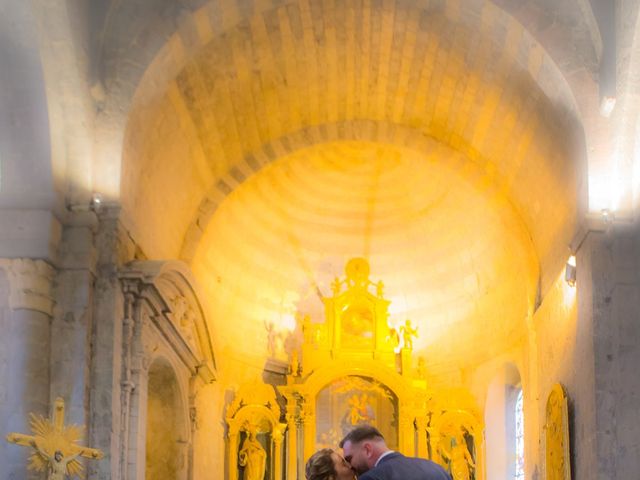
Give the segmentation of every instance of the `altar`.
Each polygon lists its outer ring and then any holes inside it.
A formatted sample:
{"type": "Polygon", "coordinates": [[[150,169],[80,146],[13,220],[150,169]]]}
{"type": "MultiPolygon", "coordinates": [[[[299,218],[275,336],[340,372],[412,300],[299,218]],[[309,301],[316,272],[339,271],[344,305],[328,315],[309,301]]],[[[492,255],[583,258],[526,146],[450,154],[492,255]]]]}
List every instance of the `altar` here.
{"type": "Polygon", "coordinates": [[[238,475],[239,433],[245,438],[255,434],[256,425],[266,425],[258,434],[267,452],[271,452],[264,478],[273,480],[304,478],[304,462],[319,448],[335,448],[346,433],[358,425],[369,424],[376,426],[385,437],[389,447],[410,456],[417,456],[437,461],[450,471],[454,480],[483,480],[483,426],[481,413],[470,393],[461,389],[436,390],[427,385],[424,359],[413,359],[412,343],[417,331],[408,318],[398,329],[389,325],[389,300],[385,298],[383,281],[371,281],[368,261],[362,258],[353,258],[345,265],[345,278],[336,278],[332,286],[332,295],[324,298],[324,319],[313,319],[301,312],[298,319],[303,338],[301,349],[293,351],[285,385],[278,386],[270,400],[251,401],[247,392],[234,399],[234,405],[243,405],[228,420],[230,431],[229,455],[231,479],[247,479],[238,475]],[[276,422],[277,414],[273,413],[276,393],[280,398],[282,425],[276,422]],[[243,410],[255,412],[252,420],[243,424],[237,419],[244,418],[243,410]],[[265,413],[263,419],[255,417],[259,406],[265,413]]]}

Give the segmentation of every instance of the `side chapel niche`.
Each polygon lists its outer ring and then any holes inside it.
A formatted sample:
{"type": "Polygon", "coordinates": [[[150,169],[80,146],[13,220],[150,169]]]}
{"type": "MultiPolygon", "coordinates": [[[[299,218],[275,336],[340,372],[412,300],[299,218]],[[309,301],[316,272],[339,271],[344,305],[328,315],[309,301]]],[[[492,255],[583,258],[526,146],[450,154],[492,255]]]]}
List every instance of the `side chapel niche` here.
{"type": "Polygon", "coordinates": [[[126,265],[119,274],[124,298],[124,315],[122,327],[122,361],[120,375],[122,420],[121,424],[120,469],[119,478],[139,478],[187,480],[191,476],[193,461],[193,439],[198,414],[194,402],[203,387],[216,379],[212,341],[189,268],[182,262],[139,261],[126,265]]]}
{"type": "Polygon", "coordinates": [[[340,439],[355,426],[365,423],[375,425],[384,435],[390,447],[408,455],[432,459],[449,469],[454,480],[483,480],[483,430],[482,417],[471,394],[463,389],[433,390],[427,385],[423,358],[414,365],[412,355],[414,338],[429,332],[418,331],[409,319],[396,328],[389,324],[389,302],[384,296],[384,283],[370,281],[370,266],[364,258],[353,258],[345,266],[345,279],[335,279],[332,285],[332,296],[324,297],[325,317],[322,323],[303,315],[299,316],[303,339],[301,350],[293,353],[291,366],[286,385],[278,388],[286,399],[287,436],[286,479],[304,478],[304,461],[320,448],[337,446],[340,439]]]}

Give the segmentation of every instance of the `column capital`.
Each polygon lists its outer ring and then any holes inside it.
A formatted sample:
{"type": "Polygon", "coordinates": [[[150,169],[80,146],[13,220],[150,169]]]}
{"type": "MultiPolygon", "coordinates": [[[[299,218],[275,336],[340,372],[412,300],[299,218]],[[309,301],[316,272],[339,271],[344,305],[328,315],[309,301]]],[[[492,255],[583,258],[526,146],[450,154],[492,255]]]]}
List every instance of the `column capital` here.
{"type": "Polygon", "coordinates": [[[10,288],[9,305],[12,310],[23,309],[38,311],[52,316],[54,304],[52,292],[52,283],[56,270],[44,260],[25,258],[17,259],[0,259],[0,268],[6,272],[10,288]]]}

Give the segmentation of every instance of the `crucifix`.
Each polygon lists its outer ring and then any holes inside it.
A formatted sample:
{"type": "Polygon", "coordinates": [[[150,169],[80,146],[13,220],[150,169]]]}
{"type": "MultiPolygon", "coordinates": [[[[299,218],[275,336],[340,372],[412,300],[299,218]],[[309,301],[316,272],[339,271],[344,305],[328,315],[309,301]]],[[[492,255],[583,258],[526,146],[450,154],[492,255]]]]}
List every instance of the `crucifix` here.
{"type": "Polygon", "coordinates": [[[58,396],[55,402],[53,420],[31,414],[30,421],[32,436],[18,433],[9,433],[6,438],[7,441],[22,446],[30,447],[34,450],[29,459],[28,470],[48,471],[48,480],[64,480],[66,475],[82,476],[83,465],[77,459],[83,457],[93,459],[99,459],[104,456],[100,450],[83,447],[77,444],[83,434],[83,427],[72,425],[64,425],[64,400],[58,396]]]}

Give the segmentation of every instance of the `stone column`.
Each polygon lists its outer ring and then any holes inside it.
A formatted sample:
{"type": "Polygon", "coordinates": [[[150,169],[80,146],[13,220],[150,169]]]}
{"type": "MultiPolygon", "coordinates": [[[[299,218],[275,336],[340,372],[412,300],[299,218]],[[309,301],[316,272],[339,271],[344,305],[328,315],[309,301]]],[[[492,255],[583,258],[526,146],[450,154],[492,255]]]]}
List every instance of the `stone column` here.
{"type": "Polygon", "coordinates": [[[106,457],[98,462],[92,462],[87,466],[88,480],[115,480],[121,478],[121,458],[122,438],[129,434],[122,431],[121,409],[123,370],[123,342],[124,298],[119,277],[119,268],[133,258],[134,246],[119,222],[119,209],[110,208],[101,210],[99,217],[99,224],[96,237],[97,263],[93,302],[92,343],[90,378],[90,393],[89,444],[104,451],[106,457]]]}
{"type": "Polygon", "coordinates": [[[483,430],[474,435],[473,437],[475,444],[475,452],[476,456],[475,461],[476,465],[475,469],[476,475],[476,480],[482,480],[486,478],[485,454],[484,437],[483,430]]]}
{"type": "Polygon", "coordinates": [[[228,437],[228,475],[229,480],[238,480],[238,451],[239,433],[237,428],[233,428],[230,426],[228,437]]]}
{"type": "Polygon", "coordinates": [[[315,452],[316,438],[316,429],[315,404],[307,397],[305,397],[300,416],[300,422],[304,444],[303,449],[303,457],[301,464],[303,467],[307,459],[315,452]]]}
{"type": "Polygon", "coordinates": [[[287,434],[287,479],[292,479],[297,478],[298,472],[297,473],[298,455],[299,455],[297,437],[298,434],[297,429],[297,407],[294,396],[287,397],[287,414],[286,418],[288,427],[287,434]]]}
{"type": "MultiPolygon", "coordinates": [[[[43,260],[24,259],[0,259],[0,336],[0,431],[3,435],[9,432],[30,433],[29,422],[29,413],[33,412],[45,416],[49,416],[49,381],[50,324],[54,305],[51,290],[55,270],[43,260]]],[[[27,471],[28,449],[1,441],[0,446],[0,467],[4,478],[40,479],[42,475],[27,471]]]]}
{"type": "Polygon", "coordinates": [[[415,417],[414,412],[410,405],[404,402],[401,402],[399,412],[398,430],[399,436],[399,451],[405,455],[410,456],[415,456],[415,430],[414,421],[415,417]]]}
{"type": "Polygon", "coordinates": [[[274,480],[282,480],[282,444],[284,433],[283,429],[279,428],[275,428],[272,432],[272,436],[274,444],[274,480]]]}
{"type": "Polygon", "coordinates": [[[54,399],[59,396],[65,399],[65,422],[81,425],[88,425],[89,416],[87,406],[89,399],[89,378],[92,317],[93,288],[95,277],[95,255],[94,236],[97,225],[97,217],[92,211],[71,213],[67,221],[67,225],[63,228],[57,264],[58,268],[54,289],[56,304],[51,325],[51,375],[50,398],[54,399]]]}

